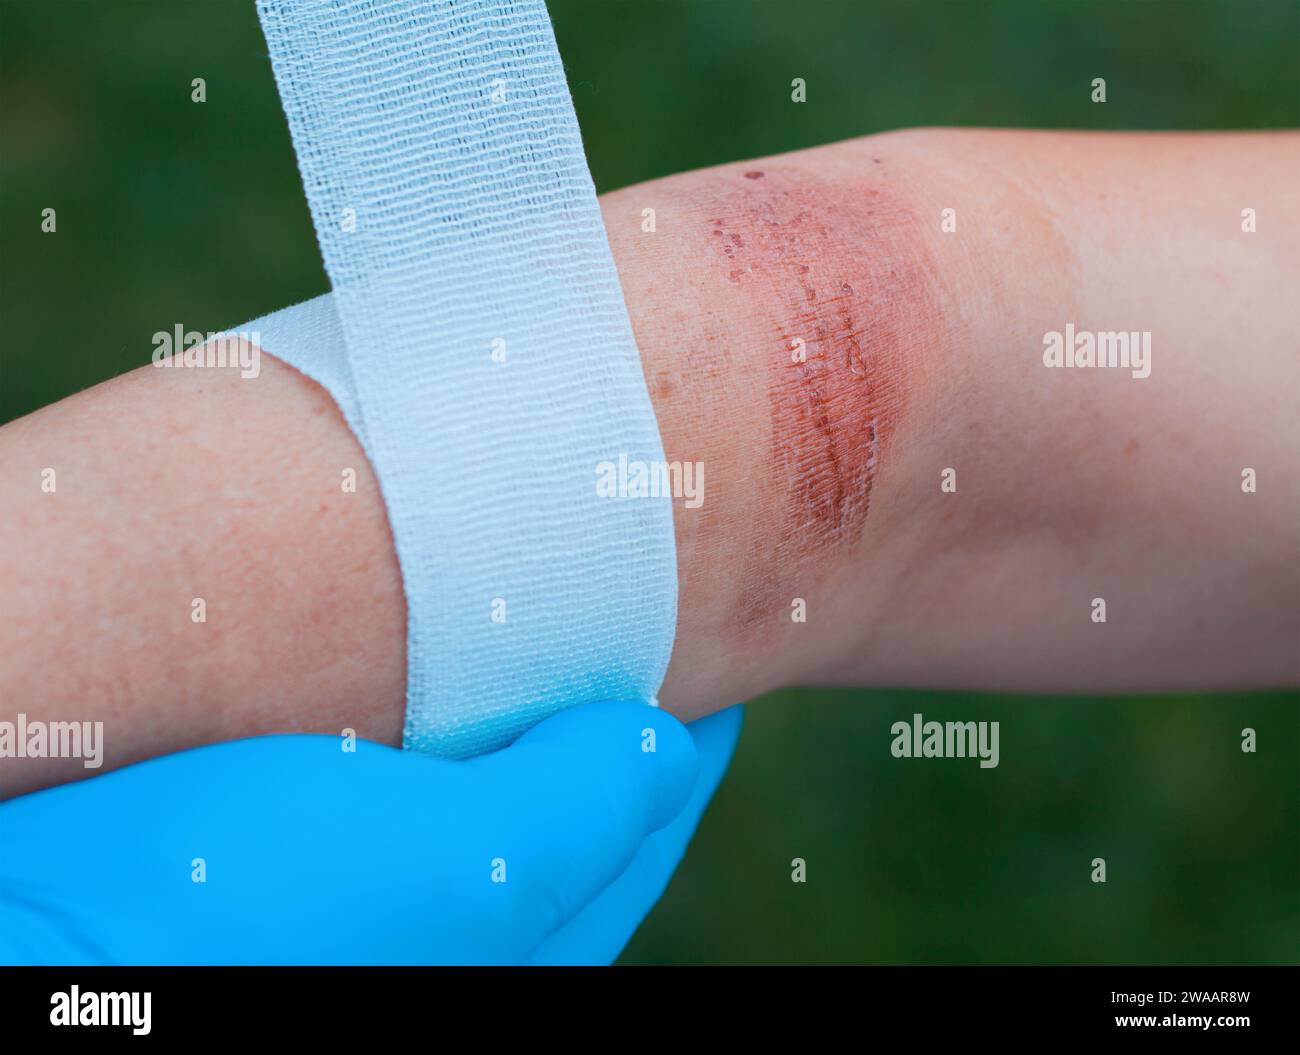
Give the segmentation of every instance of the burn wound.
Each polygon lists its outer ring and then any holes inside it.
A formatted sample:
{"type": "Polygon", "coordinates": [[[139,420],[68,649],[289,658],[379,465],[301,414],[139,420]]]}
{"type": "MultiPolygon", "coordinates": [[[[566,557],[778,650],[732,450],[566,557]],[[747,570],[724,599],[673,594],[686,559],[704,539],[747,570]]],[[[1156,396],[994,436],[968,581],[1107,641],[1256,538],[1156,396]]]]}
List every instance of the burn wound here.
{"type": "MultiPolygon", "coordinates": [[[[863,535],[877,480],[887,467],[898,424],[908,408],[911,386],[928,350],[942,335],[939,281],[916,214],[902,188],[893,187],[887,165],[871,168],[852,186],[772,169],[722,170],[718,175],[725,184],[709,217],[708,241],[718,259],[720,277],[742,297],[751,316],[762,318],[765,347],[745,351],[762,353],[771,413],[771,479],[782,491],[783,509],[776,561],[783,571],[760,593],[781,595],[800,566],[828,549],[855,545],[863,535]]],[[[758,619],[776,598],[751,596],[744,603],[758,619]]]]}

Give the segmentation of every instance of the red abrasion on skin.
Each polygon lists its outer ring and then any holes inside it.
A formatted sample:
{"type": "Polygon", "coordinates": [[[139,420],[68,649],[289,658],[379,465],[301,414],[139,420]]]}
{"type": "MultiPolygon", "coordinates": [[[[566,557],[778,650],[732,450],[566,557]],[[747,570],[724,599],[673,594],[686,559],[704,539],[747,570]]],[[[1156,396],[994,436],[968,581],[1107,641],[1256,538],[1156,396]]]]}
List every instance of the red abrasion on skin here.
{"type": "Polygon", "coordinates": [[[853,186],[810,178],[806,172],[735,170],[710,219],[709,241],[719,255],[726,281],[744,291],[767,337],[757,352],[767,373],[772,427],[771,475],[783,492],[780,536],[763,560],[769,569],[762,587],[746,592],[742,622],[770,619],[775,604],[788,608],[790,594],[809,578],[802,570],[814,562],[827,567],[826,551],[856,545],[862,537],[877,480],[887,466],[898,425],[907,411],[911,386],[923,359],[943,331],[938,278],[915,211],[903,188],[893,188],[887,167],[869,169],[853,186]]]}

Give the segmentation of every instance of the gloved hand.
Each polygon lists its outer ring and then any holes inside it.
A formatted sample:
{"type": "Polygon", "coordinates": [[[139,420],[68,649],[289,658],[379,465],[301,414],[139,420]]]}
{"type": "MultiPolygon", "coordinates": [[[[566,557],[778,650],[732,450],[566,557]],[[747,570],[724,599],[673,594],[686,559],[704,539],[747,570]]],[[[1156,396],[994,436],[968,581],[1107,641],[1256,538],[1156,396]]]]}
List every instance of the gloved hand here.
{"type": "Polygon", "coordinates": [[[338,737],[307,735],[270,736],[198,748],[0,803],[0,963],[242,963],[609,962],[616,956],[665,887],[728,763],[742,723],[739,706],[686,727],[667,713],[636,703],[604,703],[566,710],[535,727],[507,749],[465,763],[437,760],[360,740],[349,754],[338,737]]]}

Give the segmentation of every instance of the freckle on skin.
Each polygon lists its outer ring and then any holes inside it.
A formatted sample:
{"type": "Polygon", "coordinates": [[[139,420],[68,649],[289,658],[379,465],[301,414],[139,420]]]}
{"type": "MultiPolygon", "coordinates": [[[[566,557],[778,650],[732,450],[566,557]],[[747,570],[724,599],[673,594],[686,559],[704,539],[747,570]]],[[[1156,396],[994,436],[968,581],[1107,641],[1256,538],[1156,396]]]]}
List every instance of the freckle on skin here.
{"type": "Polygon", "coordinates": [[[762,171],[750,171],[745,173],[745,179],[755,180],[763,178],[764,174],[762,171]]]}

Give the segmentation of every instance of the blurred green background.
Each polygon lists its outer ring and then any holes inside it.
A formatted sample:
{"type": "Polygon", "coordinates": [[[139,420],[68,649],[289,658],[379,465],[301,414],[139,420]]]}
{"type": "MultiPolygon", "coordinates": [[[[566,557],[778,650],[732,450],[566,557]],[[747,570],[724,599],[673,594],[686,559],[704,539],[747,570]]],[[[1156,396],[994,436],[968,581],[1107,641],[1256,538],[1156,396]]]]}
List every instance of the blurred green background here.
{"type": "MultiPolygon", "coordinates": [[[[667,895],[625,952],[624,962],[1117,963],[1293,963],[1300,959],[1300,726],[1296,693],[1092,700],[888,692],[787,692],[753,703],[735,765],[667,895]],[[898,761],[889,756],[889,725],[918,711],[935,720],[1000,720],[1002,764],[990,771],[968,761],[898,761]],[[1090,860],[1107,859],[1108,883],[1089,882],[1090,860]],[[1241,753],[1240,731],[1258,730],[1259,752],[1241,753]],[[791,883],[791,859],[807,861],[807,883],[791,883]]],[[[147,362],[159,318],[211,331],[326,291],[327,287],[252,0],[0,0],[0,422],[147,362]],[[40,233],[40,211],[58,209],[58,235],[40,233]],[[207,78],[207,103],[190,102],[191,78],[207,78]]],[[[550,7],[599,191],[676,171],[911,125],[1185,129],[1296,127],[1300,115],[1299,12],[1294,2],[939,3],[553,0],[550,7]],[[808,80],[808,103],[789,103],[791,77],[808,80]],[[1094,76],[1107,78],[1107,104],[1088,101],[1094,76]]]]}

